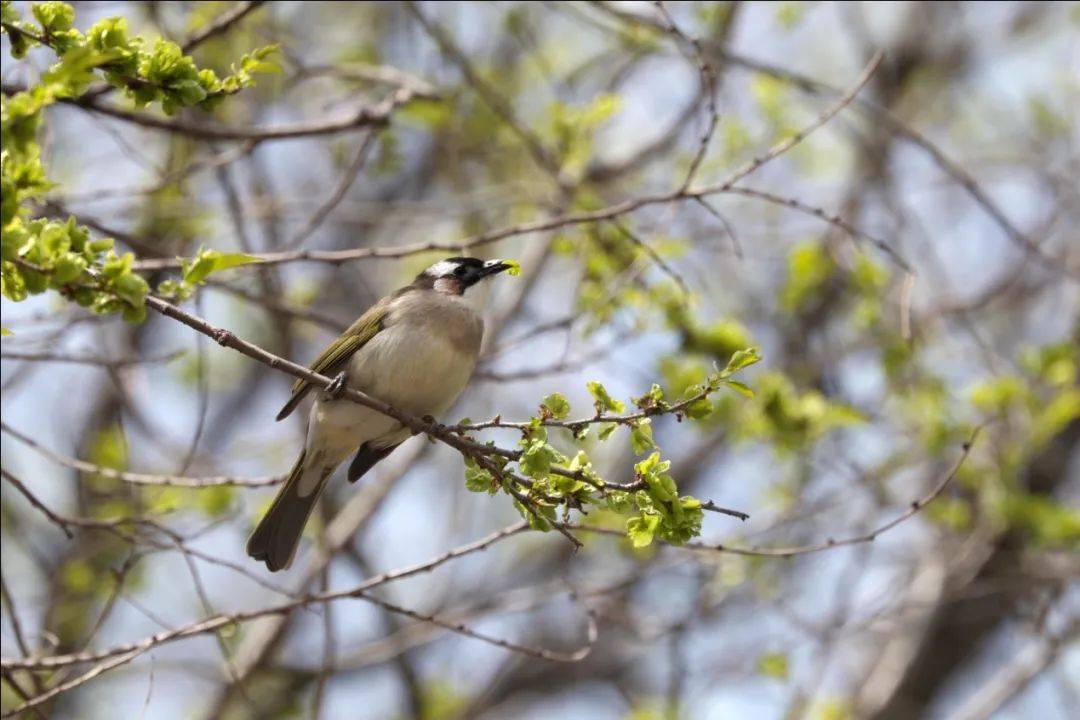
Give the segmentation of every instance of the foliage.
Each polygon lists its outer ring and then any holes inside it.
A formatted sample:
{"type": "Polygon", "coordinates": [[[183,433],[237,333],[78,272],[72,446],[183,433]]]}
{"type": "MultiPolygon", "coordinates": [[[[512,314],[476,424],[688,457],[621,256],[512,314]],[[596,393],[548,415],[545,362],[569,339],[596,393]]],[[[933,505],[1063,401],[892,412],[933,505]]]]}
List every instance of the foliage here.
{"type": "MultiPolygon", "coordinates": [[[[77,519],[71,540],[4,478],[5,661],[101,650],[100,661],[4,675],[4,713],[40,691],[79,681],[42,715],[93,713],[102,675],[129,674],[112,693],[155,717],[175,691],[153,679],[164,625],[182,632],[164,653],[213,692],[213,715],[285,718],[325,714],[344,683],[401,681],[402,716],[483,715],[600,707],[610,695],[629,718],[692,718],[721,694],[739,711],[835,720],[878,713],[859,696],[876,653],[910,645],[895,692],[900,715],[950,710],[973,664],[995,663],[1000,631],[1054,648],[1067,606],[1060,591],[1080,542],[1072,474],[1080,415],[1074,199],[1060,163],[1075,154],[1070,112],[1080,88],[1060,52],[1077,15],[1052,4],[1014,4],[977,23],[945,3],[835,13],[819,3],[783,2],[758,11],[741,3],[245,3],[125,4],[122,17],[92,22],[62,3],[3,3],[3,27],[18,67],[5,67],[2,149],[5,421],[41,447],[4,439],[4,468],[57,514],[77,519]],[[313,514],[291,575],[270,577],[243,556],[242,538],[274,493],[267,480],[292,462],[302,424],[268,422],[286,387],[285,375],[234,350],[233,341],[300,363],[313,357],[342,323],[453,247],[452,253],[529,257],[528,283],[493,288],[485,345],[492,346],[463,401],[494,420],[428,427],[440,453],[399,451],[356,486],[334,478],[313,514]],[[820,43],[865,34],[867,21],[886,57],[851,103],[809,133],[858,70],[820,43]],[[139,326],[150,294],[180,302],[205,293],[194,313],[226,332],[195,335],[168,316],[139,326]],[[590,618],[601,643],[577,666],[550,662],[551,651],[583,648],[590,618]],[[1023,93],[1004,93],[971,58],[993,57],[997,80],[1024,66],[1023,93]],[[762,32],[784,38],[785,51],[727,52],[762,32]],[[268,41],[281,40],[286,72],[246,89],[269,66],[268,41]],[[461,458],[465,486],[440,484],[444,460],[461,458]],[[969,636],[985,649],[956,660],[943,645],[969,636]],[[394,106],[373,124],[350,124],[353,114],[394,106]],[[197,624],[223,613],[238,619],[203,634],[197,624]],[[1033,179],[1006,204],[1004,179],[1033,179]],[[19,620],[30,649],[7,650],[19,620]],[[193,345],[184,360],[161,367],[155,359],[193,345]],[[727,505],[751,513],[746,524],[720,514],[727,505]],[[716,114],[701,76],[714,74],[716,114]],[[826,663],[834,684],[813,682],[826,663]],[[128,662],[131,642],[148,651],[128,662]]],[[[1026,692],[1016,711],[1039,713],[1026,692]]]]}
{"type": "MultiPolygon", "coordinates": [[[[112,239],[91,239],[89,230],[70,217],[65,221],[35,216],[38,204],[53,185],[48,179],[39,141],[46,109],[57,101],[78,102],[91,90],[91,83],[100,76],[108,87],[120,89],[137,108],[157,103],[168,116],[187,106],[211,111],[225,97],[253,84],[252,74],[276,69],[268,59],[276,46],[265,46],[241,57],[228,76],[220,77],[210,68],[201,68],[174,43],[129,35],[126,19],[119,16],[98,21],[84,34],[74,27],[75,9],[63,2],[34,3],[30,8],[35,22],[23,19],[13,3],[5,0],[2,5],[2,28],[9,37],[12,56],[21,59],[33,46],[46,46],[59,58],[33,85],[2,100],[2,153],[0,159],[2,291],[3,296],[16,302],[51,289],[96,313],[121,313],[126,321],[139,322],[145,317],[145,300],[150,287],[135,270],[133,253],[114,253],[112,239]]],[[[247,262],[242,256],[204,251],[185,272],[181,282],[169,281],[164,290],[176,296],[189,296],[193,286],[213,272],[247,262]]]]}
{"type": "Polygon", "coordinates": [[[551,530],[558,509],[597,507],[625,517],[626,534],[634,548],[646,548],[657,538],[679,546],[700,534],[703,516],[701,500],[688,495],[680,495],[676,481],[669,473],[671,461],[663,459],[654,439],[652,419],[666,414],[698,420],[708,416],[700,411],[700,405],[724,386],[751,398],[754,391],[733,376],[762,359],[754,347],[735,352],[722,370],[718,368],[701,384],[687,387],[681,401],[669,402],[660,386],[655,383],[646,394],[632,399],[639,412],[623,415],[627,403],[613,398],[602,382],[588,381],[587,390],[594,402],[595,417],[574,421],[565,421],[572,408],[564,395],[556,392],[544,398],[537,412],[522,430],[516,466],[524,477],[513,476],[502,458],[496,466],[486,468],[474,458],[466,457],[465,482],[469,491],[495,493],[501,488],[515,497],[514,505],[535,530],[551,530]],[[594,471],[589,452],[589,427],[598,425],[597,438],[603,443],[620,425],[629,428],[630,447],[635,455],[651,454],[634,465],[635,481],[622,487],[608,484],[594,471]],[[575,452],[572,458],[555,446],[549,435],[549,428],[563,429],[575,452]]]}

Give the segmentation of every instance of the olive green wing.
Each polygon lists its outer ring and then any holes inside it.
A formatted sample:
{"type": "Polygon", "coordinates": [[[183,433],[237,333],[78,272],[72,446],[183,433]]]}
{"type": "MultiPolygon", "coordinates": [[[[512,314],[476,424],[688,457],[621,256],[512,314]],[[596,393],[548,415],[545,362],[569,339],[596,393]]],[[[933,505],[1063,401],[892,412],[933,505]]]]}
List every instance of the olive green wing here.
{"type": "MultiPolygon", "coordinates": [[[[333,375],[340,371],[352,355],[360,349],[381,330],[388,310],[389,300],[385,298],[370,308],[337,339],[323,351],[309,367],[314,372],[325,375],[333,375]]],[[[276,417],[279,422],[292,412],[313,387],[307,380],[297,379],[292,388],[290,398],[276,417]]]]}

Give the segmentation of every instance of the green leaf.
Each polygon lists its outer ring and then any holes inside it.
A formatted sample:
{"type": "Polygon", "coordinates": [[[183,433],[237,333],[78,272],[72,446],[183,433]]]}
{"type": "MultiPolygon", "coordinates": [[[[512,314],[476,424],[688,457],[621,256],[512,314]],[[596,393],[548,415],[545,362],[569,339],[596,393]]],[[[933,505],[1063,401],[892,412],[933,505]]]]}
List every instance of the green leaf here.
{"type": "Polygon", "coordinates": [[[757,669],[759,673],[765,676],[779,680],[787,680],[789,676],[789,661],[786,654],[775,652],[769,652],[761,655],[757,661],[757,669]]]}
{"type": "MultiPolygon", "coordinates": [[[[670,475],[664,474],[658,474],[645,477],[653,498],[662,502],[671,503],[678,499],[678,494],[677,487],[674,480],[670,475]]],[[[682,506],[675,502],[673,509],[679,514],[681,514],[682,506]]]]}
{"type": "Polygon", "coordinates": [[[513,276],[517,276],[521,274],[521,268],[520,263],[515,260],[509,259],[501,259],[502,263],[509,266],[506,271],[507,274],[513,276]]]}
{"type": "Polygon", "coordinates": [[[207,92],[197,80],[187,79],[173,84],[169,87],[170,91],[174,92],[182,105],[194,105],[204,100],[207,96],[207,92]]]}
{"type": "Polygon", "coordinates": [[[19,11],[15,8],[11,0],[3,0],[0,4],[0,18],[4,22],[13,24],[17,24],[21,18],[19,11]]]}
{"type": "Polygon", "coordinates": [[[86,38],[89,45],[98,50],[125,50],[129,48],[129,40],[127,36],[127,20],[123,17],[112,17],[98,21],[87,31],[86,38]]]}
{"type": "Polygon", "coordinates": [[[249,264],[262,262],[262,258],[242,253],[231,253],[227,254],[220,254],[215,261],[213,272],[217,272],[235,267],[249,264]]]}
{"type": "Polygon", "coordinates": [[[140,276],[133,273],[129,273],[116,278],[113,284],[113,289],[116,295],[132,306],[140,307],[144,304],[146,296],[149,292],[149,288],[145,280],[140,276]]]}
{"type": "Polygon", "coordinates": [[[594,399],[594,404],[598,412],[601,413],[608,411],[619,413],[625,411],[625,405],[620,401],[614,400],[609,394],[603,384],[597,381],[587,381],[587,389],[594,399]]]}
{"type": "Polygon", "coordinates": [[[97,51],[87,46],[73,48],[62,55],[61,61],[44,73],[41,78],[43,85],[48,86],[55,95],[61,97],[74,97],[82,94],[94,77],[93,71],[115,59],[115,53],[97,51]]]}
{"type": "Polygon", "coordinates": [[[644,514],[628,519],[626,523],[627,534],[635,548],[643,548],[649,546],[653,541],[656,532],[660,524],[660,518],[658,515],[644,514]]]}
{"type": "Polygon", "coordinates": [[[654,448],[655,444],[653,440],[653,432],[650,419],[644,418],[633,425],[631,432],[631,445],[634,453],[640,455],[650,449],[654,448]]]}
{"type": "Polygon", "coordinates": [[[522,503],[515,499],[513,504],[519,513],[528,523],[531,529],[546,532],[552,528],[550,523],[556,520],[554,508],[543,505],[532,505],[527,508],[522,503]]]}
{"type": "Polygon", "coordinates": [[[146,317],[146,305],[124,305],[121,309],[121,316],[124,321],[137,324],[143,322],[146,317]]]}
{"type": "MultiPolygon", "coordinates": [[[[688,417],[692,419],[703,419],[711,415],[714,408],[708,397],[702,397],[685,406],[682,412],[688,417]]],[[[702,394],[705,389],[702,385],[695,384],[688,387],[684,394],[684,400],[688,400],[702,394]]]]}
{"type": "Polygon", "coordinates": [[[73,281],[81,276],[88,266],[86,261],[83,257],[71,254],[67,254],[60,258],[53,266],[51,279],[53,283],[54,287],[64,285],[73,281]]]}
{"type": "Polygon", "coordinates": [[[474,459],[470,457],[465,457],[465,480],[467,489],[472,492],[485,492],[493,495],[498,490],[498,485],[487,470],[480,468],[474,459]]]}
{"type": "Polygon", "coordinates": [[[735,352],[724,369],[720,374],[721,379],[725,379],[739,371],[760,361],[761,357],[757,348],[752,347],[735,352]]]}
{"type": "Polygon", "coordinates": [[[518,462],[520,470],[527,476],[537,479],[542,479],[549,476],[552,463],[559,461],[559,456],[556,450],[544,441],[536,439],[528,441],[518,462]]]}
{"type": "Polygon", "coordinates": [[[659,472],[666,472],[670,467],[670,461],[662,461],[659,452],[654,452],[645,459],[635,464],[634,468],[637,475],[644,476],[659,472]]]}
{"type": "Polygon", "coordinates": [[[134,255],[129,252],[119,256],[111,250],[106,257],[102,270],[102,272],[106,279],[113,280],[119,277],[130,273],[134,262],[134,255]]]}
{"type": "Polygon", "coordinates": [[[107,251],[112,249],[115,241],[111,238],[102,238],[100,239],[96,239],[89,242],[88,247],[91,252],[96,254],[98,253],[107,251]]]}
{"type": "Polygon", "coordinates": [[[183,272],[183,279],[186,284],[198,284],[211,274],[242,265],[261,262],[259,257],[241,253],[222,253],[216,250],[203,248],[189,264],[185,261],[183,272]]]}
{"type": "Polygon", "coordinates": [[[541,408],[547,412],[552,418],[559,419],[564,419],[569,415],[571,408],[567,398],[559,392],[555,392],[545,397],[542,402],[541,408]]]}
{"type": "Polygon", "coordinates": [[[73,7],[63,2],[44,2],[32,4],[32,13],[47,34],[70,29],[73,24],[75,15],[73,7]]]}
{"type": "Polygon", "coordinates": [[[597,436],[601,441],[605,441],[608,439],[618,426],[616,423],[601,423],[597,432],[597,436]]]}
{"type": "Polygon", "coordinates": [[[748,398],[753,398],[755,394],[751,388],[744,384],[738,381],[727,379],[723,381],[728,388],[748,398]]]}
{"type": "Polygon", "coordinates": [[[635,405],[642,410],[648,410],[654,408],[664,408],[666,405],[663,389],[657,384],[653,383],[648,393],[632,399],[635,405]]]}

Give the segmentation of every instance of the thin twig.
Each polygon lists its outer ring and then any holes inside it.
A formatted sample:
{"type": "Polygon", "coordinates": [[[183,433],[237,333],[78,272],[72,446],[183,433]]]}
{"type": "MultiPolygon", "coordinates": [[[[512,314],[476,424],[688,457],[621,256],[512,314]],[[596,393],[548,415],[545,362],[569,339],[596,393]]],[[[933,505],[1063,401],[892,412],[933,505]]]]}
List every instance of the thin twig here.
{"type": "MultiPolygon", "coordinates": [[[[415,95],[410,88],[400,88],[387,99],[372,107],[361,107],[344,116],[328,120],[308,121],[265,127],[236,127],[207,122],[203,120],[188,120],[180,118],[166,118],[139,112],[129,111],[82,97],[78,98],[61,98],[60,102],[76,105],[90,111],[140,126],[209,141],[275,141],[334,134],[363,127],[383,126],[389,123],[392,113],[398,108],[414,99],[415,95]]],[[[6,95],[22,91],[21,87],[4,83],[1,88],[6,95]]]]}
{"type": "MultiPolygon", "coordinates": [[[[735,192],[735,184],[767,163],[785,153],[827,122],[849,104],[866,83],[882,58],[879,52],[863,70],[854,84],[809,125],[777,143],[767,151],[737,169],[721,181],[699,187],[629,199],[592,211],[566,214],[540,220],[520,223],[471,236],[454,243],[425,242],[389,247],[368,247],[339,250],[297,250],[258,254],[262,265],[307,261],[336,264],[358,260],[399,258],[432,251],[465,252],[511,237],[612,219],[647,207],[688,200],[695,201],[713,195],[735,192]]],[[[136,269],[147,270],[182,267],[183,258],[142,260],[135,263],[136,269]]],[[[890,259],[900,258],[895,250],[889,253],[890,259]]],[[[910,263],[903,261],[902,267],[910,269],[910,263]]]]}
{"type": "Polygon", "coordinates": [[[214,616],[174,629],[162,632],[132,643],[126,643],[102,650],[63,655],[23,658],[3,658],[0,666],[5,670],[47,670],[88,662],[97,662],[118,656],[131,658],[152,648],[181,639],[207,634],[228,626],[268,616],[284,614],[300,607],[360,596],[366,591],[393,581],[431,571],[448,562],[466,555],[485,550],[492,545],[526,530],[529,525],[524,522],[519,522],[471,543],[455,548],[427,561],[377,575],[349,589],[307,595],[294,601],[250,611],[214,616]]]}
{"type": "Polygon", "coordinates": [[[263,0],[253,0],[240,3],[218,16],[214,20],[198,29],[180,44],[184,54],[188,54],[197,47],[206,41],[226,32],[250,13],[264,4],[263,0]]]}
{"type": "Polygon", "coordinates": [[[289,248],[300,247],[334,210],[341,202],[359,175],[366,162],[378,134],[373,130],[368,130],[358,145],[357,150],[352,160],[343,172],[339,182],[324,203],[318,207],[305,224],[285,246],[289,248]]]}
{"type": "Polygon", "coordinates": [[[446,31],[428,18],[421,12],[415,2],[406,0],[405,7],[439,48],[459,69],[467,82],[479,96],[522,142],[529,153],[541,168],[545,169],[562,186],[559,163],[537,135],[517,118],[513,108],[487,83],[481,78],[465,53],[460,50],[446,31]]]}
{"type": "Polygon", "coordinates": [[[686,35],[678,27],[662,1],[656,0],[655,4],[670,33],[679,41],[689,45],[694,53],[687,57],[697,66],[702,90],[706,97],[708,116],[705,129],[699,141],[697,150],[681,185],[680,189],[684,191],[689,188],[705,157],[719,121],[719,112],[717,104],[716,81],[716,73],[710,64],[699,40],[686,35]]]}
{"type": "Polygon", "coordinates": [[[0,352],[0,359],[36,362],[50,362],[95,365],[113,368],[119,368],[137,365],[157,364],[170,362],[184,355],[186,351],[180,350],[165,355],[145,357],[112,358],[90,355],[71,355],[49,352],[32,352],[6,351],[0,352]]]}
{"type": "MultiPolygon", "coordinates": [[[[919,512],[938,497],[954,479],[969,456],[980,429],[976,429],[968,441],[962,445],[962,454],[947,474],[926,494],[911,502],[905,511],[887,522],[865,533],[840,539],[829,538],[819,543],[801,546],[785,547],[744,547],[693,541],[678,546],[689,550],[719,552],[754,557],[785,558],[816,553],[840,547],[873,542],[882,534],[902,523],[919,512]]],[[[564,523],[568,529],[591,532],[599,534],[626,537],[624,531],[576,523],[564,523]]]]}
{"type": "Polygon", "coordinates": [[[74,535],[70,528],[70,522],[66,519],[58,515],[45,505],[32,493],[28,489],[20,480],[5,469],[0,468],[0,476],[9,481],[28,501],[34,507],[44,514],[49,521],[58,526],[70,540],[74,535]]]}
{"type": "Polygon", "coordinates": [[[40,454],[63,466],[82,472],[97,475],[135,485],[160,486],[170,486],[198,488],[226,486],[245,487],[264,487],[281,483],[281,478],[276,476],[260,478],[233,476],[219,476],[195,477],[127,472],[64,456],[45,447],[29,436],[11,427],[0,419],[0,431],[8,434],[24,443],[40,454]]]}
{"type": "Polygon", "coordinates": [[[21,653],[25,656],[30,655],[30,651],[23,632],[21,621],[19,617],[16,605],[1,571],[0,572],[0,595],[7,610],[15,639],[21,653]]]}

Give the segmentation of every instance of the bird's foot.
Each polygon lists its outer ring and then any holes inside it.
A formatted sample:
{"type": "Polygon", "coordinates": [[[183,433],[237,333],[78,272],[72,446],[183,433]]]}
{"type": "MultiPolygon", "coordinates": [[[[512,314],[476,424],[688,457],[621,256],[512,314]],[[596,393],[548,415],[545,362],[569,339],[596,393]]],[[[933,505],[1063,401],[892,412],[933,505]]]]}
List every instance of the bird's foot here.
{"type": "Polygon", "coordinates": [[[346,384],[347,376],[345,370],[337,374],[332,382],[324,389],[324,398],[328,400],[334,400],[339,399],[346,389],[346,384]]]}
{"type": "MultiPolygon", "coordinates": [[[[420,419],[426,424],[430,427],[434,427],[437,422],[435,418],[431,415],[423,415],[420,419]]],[[[414,436],[424,431],[419,429],[414,429],[410,432],[414,436]]]]}

